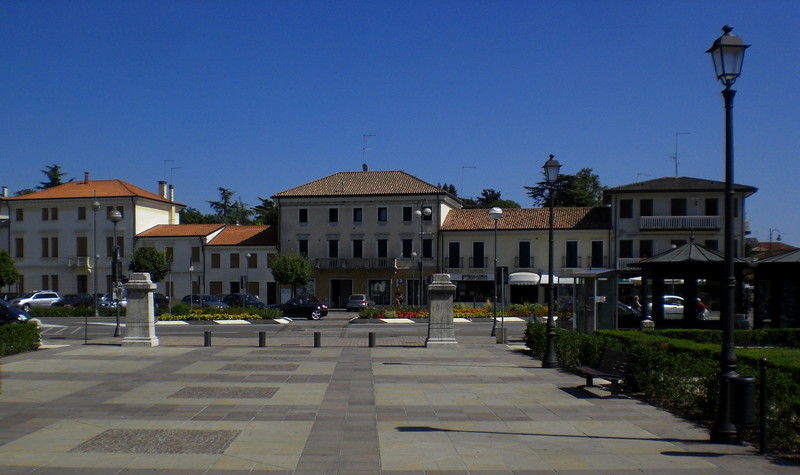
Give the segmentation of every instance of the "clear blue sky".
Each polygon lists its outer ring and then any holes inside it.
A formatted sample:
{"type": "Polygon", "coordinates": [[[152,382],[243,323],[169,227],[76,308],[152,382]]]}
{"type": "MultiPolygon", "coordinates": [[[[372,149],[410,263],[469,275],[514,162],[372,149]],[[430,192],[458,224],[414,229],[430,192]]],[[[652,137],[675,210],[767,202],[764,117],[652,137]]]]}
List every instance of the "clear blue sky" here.
{"type": "Polygon", "coordinates": [[[39,185],[46,165],[57,164],[78,180],[87,169],[95,179],[120,178],[155,192],[157,180],[172,180],[178,200],[207,213],[221,186],[232,190],[246,203],[336,172],[361,170],[363,155],[371,170],[404,170],[429,182],[455,184],[461,196],[476,197],[485,187],[502,191],[502,197],[531,206],[523,187],[540,181],[542,164],[552,152],[563,165],[564,174],[591,167],[607,187],[675,174],[675,139],[678,135],[678,175],[724,181],[723,102],[707,50],[727,22],[749,44],[742,75],[735,85],[735,181],[759,188],[746,209],[754,236],[767,241],[770,228],[780,230],[784,241],[800,246],[800,158],[800,41],[800,1],[782,1],[312,1],[62,1],[10,0],[0,3],[0,61],[1,65],[0,182],[14,191],[39,185]]]}

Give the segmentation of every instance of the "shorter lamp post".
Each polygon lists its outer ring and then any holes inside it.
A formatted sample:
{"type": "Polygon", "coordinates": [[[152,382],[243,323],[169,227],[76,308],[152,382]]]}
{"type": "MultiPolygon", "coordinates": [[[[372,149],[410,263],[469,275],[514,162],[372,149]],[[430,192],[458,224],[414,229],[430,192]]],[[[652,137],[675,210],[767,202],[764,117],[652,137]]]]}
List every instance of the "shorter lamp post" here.
{"type": "Polygon", "coordinates": [[[489,210],[489,216],[494,222],[494,267],[493,316],[493,323],[491,332],[491,336],[496,336],[497,318],[497,311],[496,311],[498,295],[497,288],[498,288],[497,281],[497,266],[498,262],[497,255],[497,235],[498,223],[502,216],[503,212],[501,208],[497,207],[494,207],[489,210]]]}
{"type": "Polygon", "coordinates": [[[246,268],[246,272],[245,279],[243,287],[242,306],[246,308],[247,295],[249,292],[249,276],[250,260],[253,255],[249,252],[245,254],[246,260],[245,264],[246,268]]]}
{"type": "Polygon", "coordinates": [[[543,166],[545,178],[549,188],[549,247],[548,270],[548,315],[546,327],[546,348],[542,363],[542,368],[554,368],[558,367],[558,363],[555,348],[555,340],[556,334],[555,330],[554,309],[555,304],[554,293],[555,288],[554,267],[554,194],[554,186],[559,174],[561,166],[559,162],[555,159],[552,153],[543,166]]]}
{"type": "Polygon", "coordinates": [[[114,337],[120,337],[120,308],[119,295],[120,265],[121,253],[118,246],[117,235],[117,224],[123,219],[121,212],[116,209],[112,209],[108,212],[107,217],[113,224],[113,240],[112,265],[113,294],[116,310],[116,320],[114,337]]]}
{"type": "Polygon", "coordinates": [[[190,279],[189,282],[190,310],[194,309],[193,308],[193,297],[194,299],[193,290],[193,286],[192,273],[194,270],[194,266],[190,264],[189,269],[189,275],[190,279]]]}
{"type": "Polygon", "coordinates": [[[432,213],[431,208],[423,204],[421,209],[415,210],[414,214],[420,221],[419,244],[418,264],[419,272],[419,282],[417,296],[418,306],[423,306],[423,301],[422,295],[423,293],[423,252],[422,248],[423,244],[423,227],[425,218],[430,217],[432,213]]]}

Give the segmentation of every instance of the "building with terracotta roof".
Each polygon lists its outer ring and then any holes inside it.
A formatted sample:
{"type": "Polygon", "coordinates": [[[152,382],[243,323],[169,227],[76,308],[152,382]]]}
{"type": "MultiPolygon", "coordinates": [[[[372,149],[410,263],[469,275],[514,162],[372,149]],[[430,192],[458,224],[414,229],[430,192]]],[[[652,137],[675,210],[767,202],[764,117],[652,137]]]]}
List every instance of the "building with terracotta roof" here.
{"type": "Polygon", "coordinates": [[[0,246],[10,253],[20,274],[20,280],[15,286],[15,291],[22,292],[37,289],[48,289],[68,293],[101,293],[109,292],[112,286],[111,263],[115,235],[123,256],[130,255],[135,234],[158,224],[179,223],[179,211],[186,206],[175,201],[172,187],[161,181],[156,194],[121,180],[90,180],[87,171],[83,181],[73,181],[32,193],[10,197],[5,186],[0,197],[0,213],[4,230],[0,228],[0,246]],[[115,226],[107,217],[110,210],[119,210],[123,219],[115,226]]]}

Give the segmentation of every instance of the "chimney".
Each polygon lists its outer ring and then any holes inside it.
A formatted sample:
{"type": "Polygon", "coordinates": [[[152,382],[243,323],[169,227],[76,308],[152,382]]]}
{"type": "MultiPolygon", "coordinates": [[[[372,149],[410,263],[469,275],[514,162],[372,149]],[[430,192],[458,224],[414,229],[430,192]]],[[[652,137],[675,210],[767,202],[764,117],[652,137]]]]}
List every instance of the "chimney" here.
{"type": "Polygon", "coordinates": [[[2,186],[2,197],[8,197],[8,187],[6,186],[2,186]]]}
{"type": "Polygon", "coordinates": [[[84,184],[88,184],[89,182],[89,175],[90,175],[89,171],[85,171],[84,174],[84,184]]]}
{"type": "Polygon", "coordinates": [[[174,187],[171,183],[168,188],[169,188],[169,199],[170,201],[174,201],[174,187]]]}
{"type": "Polygon", "coordinates": [[[167,186],[167,182],[165,181],[159,181],[158,184],[158,190],[159,196],[163,198],[167,198],[166,190],[167,186]]]}

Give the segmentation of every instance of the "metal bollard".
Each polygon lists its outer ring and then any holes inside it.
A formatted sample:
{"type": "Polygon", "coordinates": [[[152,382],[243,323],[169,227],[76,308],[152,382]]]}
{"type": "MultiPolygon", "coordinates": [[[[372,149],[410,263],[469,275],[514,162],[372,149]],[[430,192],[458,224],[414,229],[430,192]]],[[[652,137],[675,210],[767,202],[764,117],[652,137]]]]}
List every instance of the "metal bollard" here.
{"type": "Polygon", "coordinates": [[[735,425],[743,425],[752,423],[755,419],[755,393],[756,381],[754,376],[741,376],[730,379],[731,391],[731,397],[730,418],[735,425]]]}
{"type": "Polygon", "coordinates": [[[368,339],[368,346],[373,349],[376,345],[376,333],[374,332],[369,332],[368,339]]]}
{"type": "Polygon", "coordinates": [[[764,456],[767,452],[767,421],[768,411],[767,378],[767,358],[763,356],[760,360],[760,418],[759,453],[764,456]]]}
{"type": "Polygon", "coordinates": [[[262,331],[258,334],[259,339],[258,342],[259,340],[258,346],[263,348],[264,347],[266,346],[266,332],[262,331]]]}
{"type": "Polygon", "coordinates": [[[314,332],[314,347],[316,348],[321,347],[321,333],[319,332],[314,332]]]}
{"type": "Polygon", "coordinates": [[[211,346],[211,331],[205,331],[204,334],[204,346],[208,347],[211,346]]]}

